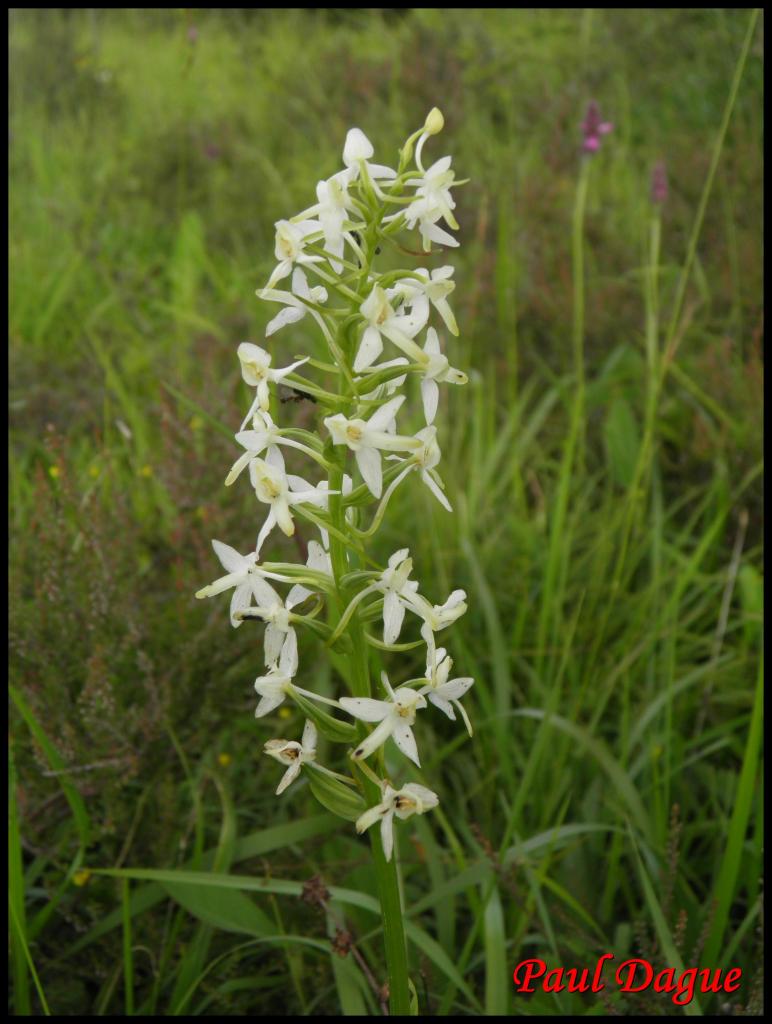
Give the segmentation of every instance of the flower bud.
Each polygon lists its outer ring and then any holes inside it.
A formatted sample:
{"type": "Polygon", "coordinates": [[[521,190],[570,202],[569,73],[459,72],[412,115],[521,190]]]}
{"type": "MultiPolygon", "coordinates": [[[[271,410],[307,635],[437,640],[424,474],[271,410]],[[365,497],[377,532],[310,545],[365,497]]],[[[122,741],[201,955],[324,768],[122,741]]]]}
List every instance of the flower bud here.
{"type": "Polygon", "coordinates": [[[444,124],[444,118],[440,110],[434,106],[427,116],[424,127],[424,131],[429,135],[435,135],[442,131],[444,124]]]}

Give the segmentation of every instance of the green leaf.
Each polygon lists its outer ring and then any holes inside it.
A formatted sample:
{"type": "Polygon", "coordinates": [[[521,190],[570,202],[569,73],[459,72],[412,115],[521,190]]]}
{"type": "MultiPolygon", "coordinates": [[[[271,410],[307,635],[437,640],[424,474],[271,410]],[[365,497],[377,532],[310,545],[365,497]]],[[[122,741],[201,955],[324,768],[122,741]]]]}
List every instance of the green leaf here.
{"type": "Polygon", "coordinates": [[[612,399],[603,428],[609,472],[614,481],[624,487],[628,487],[633,478],[640,445],[638,425],[629,403],[622,396],[612,399]]]}
{"type": "Polygon", "coordinates": [[[199,884],[187,884],[183,882],[164,882],[163,887],[174,900],[190,913],[205,923],[225,931],[245,934],[257,937],[265,937],[276,934],[276,928],[267,915],[256,906],[249,897],[239,891],[223,889],[199,884]]]}
{"type": "Polygon", "coordinates": [[[744,632],[746,640],[749,644],[760,636],[763,610],[763,582],[760,575],[754,566],[749,564],[744,564],[739,571],[738,578],[739,593],[744,619],[744,632]]]}
{"type": "Polygon", "coordinates": [[[507,1014],[507,999],[510,981],[507,966],[507,949],[503,910],[498,887],[493,887],[485,909],[484,918],[485,970],[485,1015],[501,1016],[507,1014]]]}

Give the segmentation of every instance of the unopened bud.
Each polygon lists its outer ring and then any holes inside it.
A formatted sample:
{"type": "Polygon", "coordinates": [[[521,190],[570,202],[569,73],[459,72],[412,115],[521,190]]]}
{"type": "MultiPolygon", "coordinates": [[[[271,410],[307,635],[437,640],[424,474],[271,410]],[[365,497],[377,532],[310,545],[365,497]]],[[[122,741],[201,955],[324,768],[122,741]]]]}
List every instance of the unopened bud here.
{"type": "Polygon", "coordinates": [[[434,106],[427,116],[424,127],[424,131],[430,135],[435,135],[442,131],[444,124],[444,118],[440,110],[434,106]]]}

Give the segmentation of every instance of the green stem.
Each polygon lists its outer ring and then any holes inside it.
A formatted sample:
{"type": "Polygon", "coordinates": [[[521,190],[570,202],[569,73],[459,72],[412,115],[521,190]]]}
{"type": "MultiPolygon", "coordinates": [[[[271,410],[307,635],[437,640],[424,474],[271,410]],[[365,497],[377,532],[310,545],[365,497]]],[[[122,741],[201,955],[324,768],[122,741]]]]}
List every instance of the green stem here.
{"type": "MultiPolygon", "coordinates": [[[[408,1015],[410,1011],[407,952],[401,898],[395,858],[387,862],[383,849],[379,829],[372,828],[370,835],[379,899],[381,906],[388,977],[390,1014],[395,1015],[408,1015]]],[[[342,493],[330,496],[329,513],[335,532],[330,531],[330,557],[338,595],[335,613],[338,620],[348,605],[350,597],[341,581],[355,567],[349,564],[348,550],[339,537],[348,531],[342,493]]],[[[351,685],[353,696],[369,697],[371,693],[368,646],[358,608],[352,615],[347,632],[353,643],[351,685]]],[[[330,461],[333,463],[328,476],[329,491],[341,491],[346,451],[335,447],[330,461]]],[[[359,283],[360,293],[364,290],[376,244],[376,231],[380,216],[364,238],[366,260],[359,283]]],[[[358,775],[368,807],[378,803],[382,796],[378,786],[360,771],[358,775]]],[[[352,313],[356,305],[352,301],[352,313]]]]}

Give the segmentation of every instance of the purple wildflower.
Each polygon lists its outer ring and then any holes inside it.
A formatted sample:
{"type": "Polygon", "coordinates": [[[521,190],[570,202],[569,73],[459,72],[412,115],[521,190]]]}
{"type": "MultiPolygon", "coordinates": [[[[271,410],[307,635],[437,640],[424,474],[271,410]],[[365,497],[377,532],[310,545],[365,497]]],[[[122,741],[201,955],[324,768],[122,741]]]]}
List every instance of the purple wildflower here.
{"type": "Polygon", "coordinates": [[[583,152],[590,154],[597,152],[600,148],[601,136],[609,133],[613,129],[613,124],[609,122],[601,122],[600,117],[600,111],[597,102],[593,100],[589,103],[585,119],[582,124],[583,142],[583,152]]]}
{"type": "Polygon", "coordinates": [[[664,160],[660,160],[653,167],[651,179],[651,201],[655,204],[664,204],[668,196],[668,181],[666,167],[664,160]]]}

